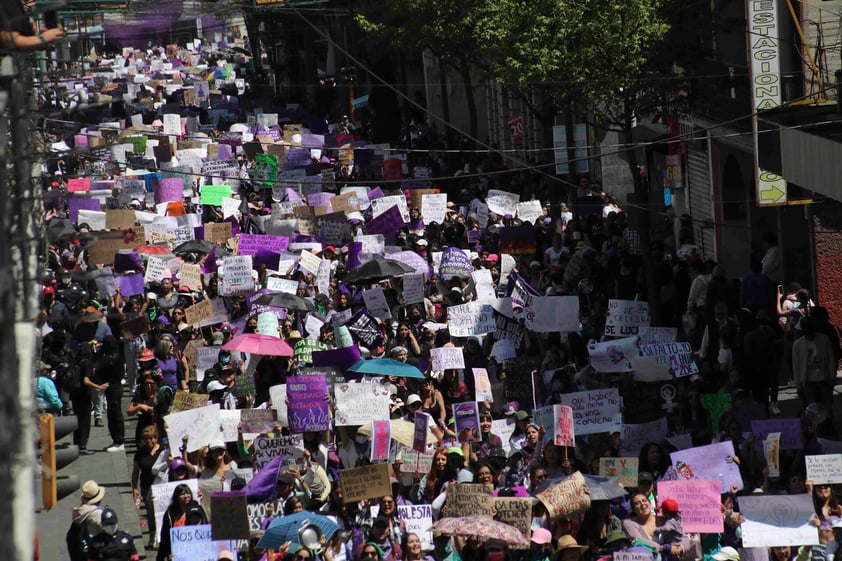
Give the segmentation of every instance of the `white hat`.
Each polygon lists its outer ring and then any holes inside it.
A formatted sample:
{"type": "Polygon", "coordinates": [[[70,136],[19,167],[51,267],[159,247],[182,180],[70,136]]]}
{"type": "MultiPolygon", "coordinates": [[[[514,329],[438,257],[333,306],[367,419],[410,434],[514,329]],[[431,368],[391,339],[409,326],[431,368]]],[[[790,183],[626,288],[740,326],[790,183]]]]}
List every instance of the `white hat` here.
{"type": "Polygon", "coordinates": [[[216,439],[218,440],[213,440],[208,444],[209,451],[213,451],[217,449],[219,449],[226,450],[225,443],[221,440],[216,439]]]}
{"type": "Polygon", "coordinates": [[[97,482],[93,480],[88,480],[81,486],[82,493],[81,498],[84,503],[98,503],[103,499],[106,492],[104,488],[99,486],[97,482]]]}
{"type": "Polygon", "coordinates": [[[213,380],[207,385],[207,389],[208,393],[219,391],[227,389],[226,385],[217,380],[213,380]]]}
{"type": "Polygon", "coordinates": [[[415,241],[416,245],[422,246],[424,247],[428,246],[428,244],[427,240],[421,238],[415,241]]]}
{"type": "Polygon", "coordinates": [[[722,548],[719,552],[715,553],[712,557],[715,561],[740,561],[740,556],[735,548],[727,546],[722,548]]]}
{"type": "Polygon", "coordinates": [[[421,399],[419,395],[415,394],[410,394],[407,398],[407,399],[406,403],[408,407],[416,403],[421,403],[421,399]]]}

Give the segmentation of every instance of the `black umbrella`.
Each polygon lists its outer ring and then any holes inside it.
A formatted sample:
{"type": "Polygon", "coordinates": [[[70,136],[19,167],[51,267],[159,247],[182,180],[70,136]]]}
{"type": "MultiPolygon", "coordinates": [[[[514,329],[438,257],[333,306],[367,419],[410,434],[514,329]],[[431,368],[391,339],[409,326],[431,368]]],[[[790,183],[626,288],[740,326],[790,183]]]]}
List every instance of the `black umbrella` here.
{"type": "Polygon", "coordinates": [[[262,294],[253,300],[254,304],[311,312],[315,310],[315,306],[311,301],[293,294],[287,293],[272,293],[270,294],[262,294]]]}
{"type": "Polygon", "coordinates": [[[75,235],[75,226],[70,219],[52,218],[47,225],[46,231],[49,241],[53,242],[69,238],[75,235]]]}
{"type": "Polygon", "coordinates": [[[203,240],[189,240],[182,243],[173,250],[173,253],[177,255],[184,253],[194,253],[209,254],[215,245],[210,242],[203,240]]]}
{"type": "Polygon", "coordinates": [[[416,273],[415,269],[401,262],[392,260],[382,259],[375,259],[356,268],[345,276],[341,281],[345,284],[356,284],[367,281],[372,282],[376,282],[390,277],[413,273],[416,273]]]}

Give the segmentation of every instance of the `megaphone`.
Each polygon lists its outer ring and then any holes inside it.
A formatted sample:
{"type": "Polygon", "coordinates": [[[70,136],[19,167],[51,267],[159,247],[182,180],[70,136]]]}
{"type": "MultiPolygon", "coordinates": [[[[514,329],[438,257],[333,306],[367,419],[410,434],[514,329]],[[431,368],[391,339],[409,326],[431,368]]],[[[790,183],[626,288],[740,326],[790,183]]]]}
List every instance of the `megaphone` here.
{"type": "Polygon", "coordinates": [[[309,520],[304,520],[298,532],[299,542],[301,545],[317,554],[322,552],[325,539],[324,534],[320,527],[315,524],[311,524],[309,520]]]}

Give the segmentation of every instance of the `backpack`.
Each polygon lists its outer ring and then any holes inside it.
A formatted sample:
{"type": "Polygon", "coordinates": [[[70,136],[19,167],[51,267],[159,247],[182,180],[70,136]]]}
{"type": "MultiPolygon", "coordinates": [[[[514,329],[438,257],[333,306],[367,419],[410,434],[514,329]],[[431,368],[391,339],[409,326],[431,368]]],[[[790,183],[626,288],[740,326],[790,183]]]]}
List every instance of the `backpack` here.
{"type": "Polygon", "coordinates": [[[72,522],[66,534],[66,542],[69,556],[71,561],[88,561],[88,554],[89,545],[82,525],[72,522]]]}

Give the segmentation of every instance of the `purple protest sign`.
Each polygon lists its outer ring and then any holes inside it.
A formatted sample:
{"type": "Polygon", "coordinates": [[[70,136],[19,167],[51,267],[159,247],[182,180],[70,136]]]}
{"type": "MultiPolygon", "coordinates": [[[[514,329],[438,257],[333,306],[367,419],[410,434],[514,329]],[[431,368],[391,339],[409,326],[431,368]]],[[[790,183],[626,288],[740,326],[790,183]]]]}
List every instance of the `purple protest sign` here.
{"type": "Polygon", "coordinates": [[[371,452],[370,461],[383,460],[389,460],[389,451],[391,436],[391,425],[389,420],[372,420],[372,427],[371,452]]]}
{"type": "Polygon", "coordinates": [[[292,168],[305,167],[311,165],[311,158],[310,149],[306,148],[289,148],[285,153],[287,160],[287,166],[284,167],[292,168]]]}
{"type": "Polygon", "coordinates": [[[428,414],[421,411],[417,411],[416,410],[414,420],[413,449],[423,454],[426,450],[426,442],[428,430],[428,424],[431,418],[428,414]]]}
{"type": "Polygon", "coordinates": [[[79,210],[86,210],[101,211],[101,205],[98,199],[92,198],[74,198],[76,197],[68,199],[69,211],[69,217],[73,223],[77,223],[78,219],[79,210]]]}
{"type": "Polygon", "coordinates": [[[294,189],[287,187],[285,190],[285,201],[303,201],[303,199],[299,192],[294,189]]]}
{"type": "Polygon", "coordinates": [[[396,253],[386,254],[384,258],[401,262],[411,267],[420,273],[426,274],[430,274],[430,267],[427,261],[419,254],[413,251],[401,251],[396,253]]]}
{"type": "Polygon", "coordinates": [[[455,427],[457,435],[461,435],[463,430],[469,430],[468,439],[471,441],[478,441],[480,432],[478,410],[478,405],[475,401],[473,402],[455,403],[452,405],[453,409],[453,413],[455,420],[455,427]]]}
{"type": "Polygon", "coordinates": [[[182,178],[163,178],[155,185],[155,203],[158,204],[165,202],[176,202],[183,201],[184,197],[184,184],[182,178]]]}
{"type": "Polygon", "coordinates": [[[279,254],[287,250],[289,243],[289,238],[285,236],[275,236],[255,234],[241,234],[239,238],[238,247],[238,255],[255,255],[261,250],[266,250],[270,252],[279,254]]]}
{"type": "Polygon", "coordinates": [[[221,143],[218,146],[217,158],[215,159],[222,161],[226,160],[230,160],[232,155],[232,149],[230,145],[221,143]]]}
{"type": "Polygon", "coordinates": [[[471,230],[467,232],[467,239],[468,243],[479,243],[481,240],[484,231],[478,230],[471,230]]]}
{"type": "Polygon", "coordinates": [[[312,354],[313,367],[332,366],[339,366],[345,368],[359,361],[361,357],[359,349],[357,345],[352,346],[321,351],[314,351],[312,354]]]}
{"type": "Polygon", "coordinates": [[[443,252],[439,268],[439,273],[442,279],[447,280],[456,277],[462,277],[460,278],[470,277],[473,270],[470,260],[467,254],[459,248],[453,247],[449,247],[443,252]]]}
{"type": "Polygon", "coordinates": [[[325,377],[321,375],[312,375],[310,376],[292,376],[287,378],[288,414],[290,425],[290,432],[295,433],[329,430],[330,426],[328,411],[328,390],[325,377]]]}
{"type": "Polygon", "coordinates": [[[369,200],[369,201],[380,198],[384,197],[384,194],[381,188],[378,186],[368,192],[367,196],[369,200]]]}
{"type": "Polygon", "coordinates": [[[329,213],[332,209],[331,200],[334,195],[331,193],[320,192],[322,193],[313,193],[307,196],[308,205],[312,207],[317,206],[322,206],[327,207],[329,213]]]}
{"type": "Polygon", "coordinates": [[[359,256],[362,252],[363,244],[362,242],[350,242],[348,245],[348,255],[347,259],[348,271],[352,270],[361,265],[359,256]]]}
{"type": "Polygon", "coordinates": [[[257,253],[253,255],[253,266],[256,270],[258,266],[263,265],[271,270],[277,270],[280,263],[280,254],[269,251],[270,250],[260,249],[257,253]]]}
{"type": "Polygon", "coordinates": [[[121,276],[117,277],[118,286],[120,287],[122,296],[124,297],[128,297],[145,293],[145,287],[144,276],[141,272],[129,275],[121,276]]]}
{"type": "Polygon", "coordinates": [[[369,220],[366,226],[366,230],[368,234],[382,234],[388,238],[404,227],[403,219],[398,205],[394,205],[387,210],[376,217],[369,220]]]}
{"type": "Polygon", "coordinates": [[[770,433],[781,432],[780,445],[780,450],[799,450],[803,448],[801,433],[801,426],[800,419],[796,418],[774,418],[776,419],[758,420],[751,420],[751,431],[755,440],[755,448],[759,453],[763,454],[763,442],[770,433]]]}
{"type": "Polygon", "coordinates": [[[307,133],[302,133],[301,138],[301,142],[302,146],[309,148],[320,148],[324,146],[325,139],[324,135],[315,134],[307,133]]]}

